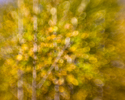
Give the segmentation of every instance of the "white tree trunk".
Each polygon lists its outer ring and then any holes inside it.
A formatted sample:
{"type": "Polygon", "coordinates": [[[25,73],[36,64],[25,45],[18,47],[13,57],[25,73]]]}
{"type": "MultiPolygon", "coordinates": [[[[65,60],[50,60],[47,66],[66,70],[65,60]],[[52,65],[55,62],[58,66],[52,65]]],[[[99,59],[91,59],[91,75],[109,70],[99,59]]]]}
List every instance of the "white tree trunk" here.
{"type": "MultiPolygon", "coordinates": [[[[22,21],[23,17],[22,19],[21,8],[22,3],[23,5],[23,0],[18,0],[18,35],[20,46],[22,44],[22,40],[23,30],[23,19],[22,21]]],[[[17,96],[18,100],[23,100],[24,93],[23,92],[23,73],[18,67],[18,73],[17,71],[18,77],[18,85],[17,83],[18,88],[17,93],[18,91],[17,96]]],[[[21,53],[21,49],[20,47],[19,54],[19,55],[23,54],[21,53]]],[[[20,61],[17,61],[17,65],[19,62],[20,61]]]]}
{"type": "Polygon", "coordinates": [[[37,23],[38,25],[37,21],[38,7],[38,0],[33,0],[33,11],[34,13],[33,18],[33,22],[34,36],[34,40],[33,49],[34,55],[33,68],[33,74],[32,87],[32,100],[37,100],[36,95],[36,69],[37,61],[36,63],[37,57],[37,33],[38,29],[36,28],[38,27],[37,23]]]}
{"type": "Polygon", "coordinates": [[[18,70],[18,100],[23,100],[23,94],[24,96],[23,91],[23,72],[20,70],[18,70]]]}
{"type": "MultiPolygon", "coordinates": [[[[57,84],[56,82],[54,89],[55,87],[55,93],[54,100],[60,100],[60,95],[59,90],[58,79],[56,77],[57,84]]],[[[52,20],[53,20],[55,26],[57,23],[57,9],[55,8],[51,8],[52,13],[51,11],[52,16],[52,20]]],[[[56,71],[59,71],[59,67],[56,65],[54,66],[56,71]]],[[[52,33],[56,35],[58,33],[56,31],[52,33]]],[[[55,46],[54,44],[55,48],[57,45],[56,44],[58,43],[54,42],[55,46]]],[[[54,40],[56,39],[55,37],[54,40]]]]}

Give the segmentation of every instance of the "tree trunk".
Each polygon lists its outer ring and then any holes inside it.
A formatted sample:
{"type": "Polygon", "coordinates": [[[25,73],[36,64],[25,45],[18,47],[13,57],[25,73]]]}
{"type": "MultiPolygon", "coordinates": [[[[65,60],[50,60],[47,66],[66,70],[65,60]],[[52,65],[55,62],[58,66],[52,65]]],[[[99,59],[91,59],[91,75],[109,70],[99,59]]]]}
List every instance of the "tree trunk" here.
{"type": "Polygon", "coordinates": [[[60,100],[60,96],[59,89],[59,85],[57,83],[55,86],[55,95],[54,100],[60,100]]]}
{"type": "MultiPolygon", "coordinates": [[[[18,0],[18,16],[19,14],[18,21],[18,33],[19,43],[21,46],[22,42],[23,28],[23,19],[22,21],[23,17],[22,19],[21,8],[22,3],[23,5],[23,0],[18,0]]],[[[24,93],[23,92],[23,73],[20,69],[19,67],[18,69],[18,73],[17,71],[18,77],[18,86],[17,84],[18,88],[17,93],[18,91],[17,96],[18,100],[23,100],[24,93]]],[[[22,54],[21,49],[20,47],[19,54],[17,55],[21,55],[22,54]]],[[[17,65],[19,62],[20,61],[17,61],[17,65]]],[[[19,60],[19,59],[18,58],[18,60],[19,60]]]]}
{"type": "Polygon", "coordinates": [[[37,61],[36,63],[37,57],[37,30],[38,32],[37,26],[38,28],[37,21],[38,7],[38,0],[33,0],[33,11],[34,13],[33,18],[33,22],[34,36],[34,40],[33,49],[34,55],[33,68],[33,75],[32,88],[32,100],[36,100],[36,69],[37,61]]]}
{"type": "Polygon", "coordinates": [[[23,72],[20,70],[18,70],[18,100],[23,100],[23,72]]]}
{"type": "MultiPolygon", "coordinates": [[[[58,82],[58,78],[56,78],[57,83],[56,83],[54,87],[55,89],[55,93],[54,100],[60,100],[59,86],[58,82]]],[[[50,13],[53,15],[52,16],[52,20],[53,20],[55,26],[57,23],[57,9],[56,8],[52,8],[51,9],[55,11],[50,13]]],[[[59,67],[55,64],[55,66],[54,66],[56,71],[59,71],[59,67]]],[[[54,45],[56,48],[57,44],[54,40],[54,45]]],[[[52,33],[55,35],[58,33],[55,31],[52,33]]],[[[53,39],[56,40],[56,38],[53,39]]]]}

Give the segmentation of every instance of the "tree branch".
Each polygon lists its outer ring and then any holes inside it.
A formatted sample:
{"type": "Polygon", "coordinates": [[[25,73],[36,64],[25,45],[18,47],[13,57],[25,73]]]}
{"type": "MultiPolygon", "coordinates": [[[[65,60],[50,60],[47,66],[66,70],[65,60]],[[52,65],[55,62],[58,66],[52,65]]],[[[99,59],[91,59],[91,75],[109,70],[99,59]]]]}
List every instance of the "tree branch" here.
{"type": "Polygon", "coordinates": [[[66,38],[65,43],[65,45],[63,49],[59,52],[57,57],[56,57],[54,62],[51,66],[48,72],[43,78],[37,85],[37,88],[41,88],[44,83],[49,75],[52,71],[57,63],[64,52],[70,45],[70,38],[66,38]]]}

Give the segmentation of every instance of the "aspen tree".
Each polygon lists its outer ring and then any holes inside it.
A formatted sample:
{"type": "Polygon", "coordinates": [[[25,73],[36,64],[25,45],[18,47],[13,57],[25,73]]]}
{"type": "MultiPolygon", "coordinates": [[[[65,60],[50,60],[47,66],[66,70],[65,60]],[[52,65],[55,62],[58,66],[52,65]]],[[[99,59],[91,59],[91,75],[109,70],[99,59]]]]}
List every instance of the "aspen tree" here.
{"type": "MultiPolygon", "coordinates": [[[[23,0],[18,0],[18,32],[19,44],[22,45],[23,41],[23,37],[22,39],[23,33],[23,18],[22,14],[21,9],[23,2],[23,0]]],[[[18,96],[17,94],[18,100],[23,100],[24,93],[23,92],[23,72],[19,67],[18,69],[18,73],[17,71],[18,75],[18,91],[17,89],[18,94],[17,92],[18,96]]],[[[19,49],[19,54],[18,54],[16,59],[18,60],[17,64],[18,63],[24,58],[22,58],[23,56],[22,55],[22,51],[20,46],[19,49]]]]}
{"type": "Polygon", "coordinates": [[[37,71],[36,73],[37,59],[37,35],[38,29],[38,25],[37,21],[39,20],[37,20],[38,8],[39,10],[38,5],[38,0],[33,0],[33,14],[34,12],[33,19],[33,26],[34,34],[34,38],[33,49],[34,55],[33,68],[33,74],[32,87],[32,100],[37,100],[36,93],[36,87],[37,89],[36,84],[36,77],[37,71]]]}

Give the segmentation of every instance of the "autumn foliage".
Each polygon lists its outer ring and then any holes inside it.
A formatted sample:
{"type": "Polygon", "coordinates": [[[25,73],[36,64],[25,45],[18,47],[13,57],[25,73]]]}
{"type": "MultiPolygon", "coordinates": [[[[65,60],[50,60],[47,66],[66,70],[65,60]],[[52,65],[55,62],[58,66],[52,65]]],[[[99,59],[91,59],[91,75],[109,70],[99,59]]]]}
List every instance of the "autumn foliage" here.
{"type": "Polygon", "coordinates": [[[21,81],[21,88],[23,91],[23,100],[31,100],[34,92],[33,85],[32,81],[34,81],[33,72],[36,71],[36,80],[35,78],[36,86],[36,99],[39,100],[125,100],[124,92],[125,94],[125,67],[124,63],[125,59],[125,39],[124,30],[125,23],[124,16],[119,12],[122,8],[119,3],[115,0],[38,0],[38,5],[33,8],[34,1],[30,0],[23,0],[19,7],[16,2],[21,0],[17,0],[10,4],[6,4],[7,8],[1,5],[1,9],[0,32],[0,96],[0,100],[16,100],[18,99],[17,95],[19,91],[19,84],[21,81]],[[37,28],[34,28],[36,24],[37,28]]]}

